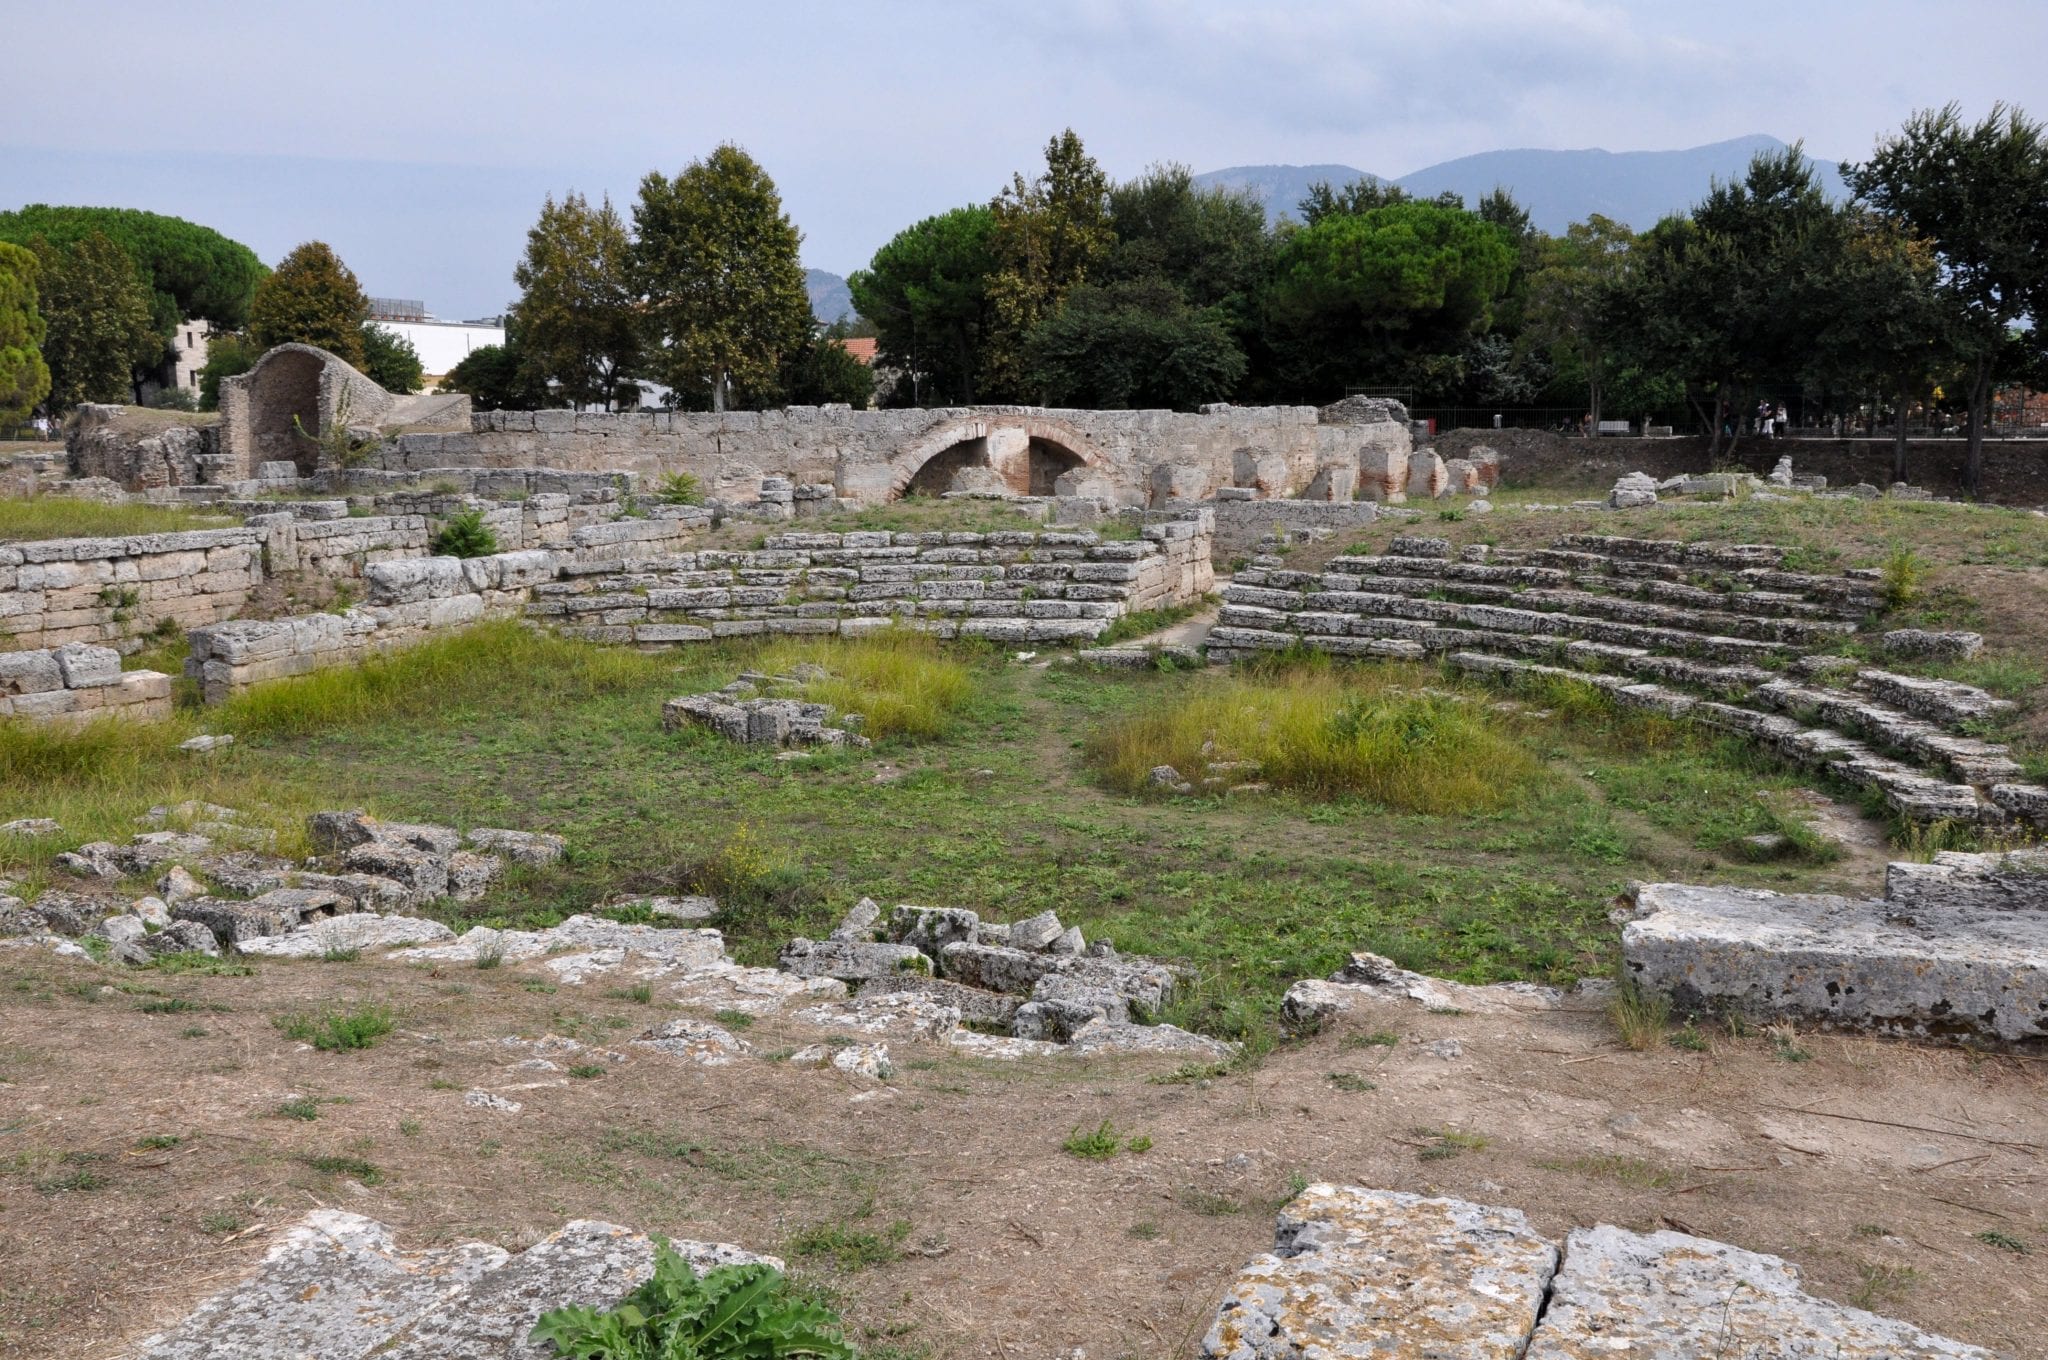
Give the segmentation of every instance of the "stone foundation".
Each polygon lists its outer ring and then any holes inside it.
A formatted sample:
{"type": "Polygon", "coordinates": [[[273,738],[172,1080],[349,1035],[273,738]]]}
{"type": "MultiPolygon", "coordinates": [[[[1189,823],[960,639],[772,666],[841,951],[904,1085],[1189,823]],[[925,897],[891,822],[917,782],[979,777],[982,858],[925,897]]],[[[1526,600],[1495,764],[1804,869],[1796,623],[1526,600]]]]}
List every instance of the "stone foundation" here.
{"type": "Polygon", "coordinates": [[[172,707],[171,677],[154,671],[122,672],[120,654],[110,648],[75,643],[55,648],[0,653],[0,717],[83,720],[105,714],[154,720],[168,717],[172,707]]]}

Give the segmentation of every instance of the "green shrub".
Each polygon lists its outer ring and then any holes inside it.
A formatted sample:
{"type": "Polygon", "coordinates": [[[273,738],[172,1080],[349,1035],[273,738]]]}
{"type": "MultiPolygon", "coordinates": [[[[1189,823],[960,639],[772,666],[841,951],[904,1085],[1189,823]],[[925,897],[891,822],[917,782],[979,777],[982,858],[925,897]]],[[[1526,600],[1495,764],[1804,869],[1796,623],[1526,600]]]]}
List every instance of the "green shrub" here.
{"type": "Polygon", "coordinates": [[[1890,551],[1880,566],[1881,595],[1888,610],[1897,610],[1914,602],[1922,594],[1931,565],[1909,547],[1901,546],[1890,551]]]}
{"type": "Polygon", "coordinates": [[[838,1316],[823,1307],[791,1296],[783,1273],[763,1263],[718,1267],[701,1276],[663,1238],[656,1238],[654,1275],[607,1313],[585,1305],[570,1305],[542,1315],[529,1339],[552,1344],[556,1355],[588,1360],[857,1360],[857,1351],[842,1338],[838,1316]]]}
{"type": "Polygon", "coordinates": [[[706,501],[702,486],[696,477],[686,472],[677,472],[663,475],[653,492],[653,499],[663,504],[701,506],[706,501]]]}
{"type": "Polygon", "coordinates": [[[432,550],[437,555],[468,559],[489,555],[498,552],[498,545],[494,531],[484,522],[483,512],[479,509],[468,509],[452,515],[432,540],[432,550]]]}
{"type": "Polygon", "coordinates": [[[1123,1138],[1109,1121],[1105,1120],[1094,1131],[1085,1131],[1077,1126],[1062,1143],[1062,1151],[1084,1160],[1107,1160],[1114,1157],[1123,1145],[1123,1138]]]}

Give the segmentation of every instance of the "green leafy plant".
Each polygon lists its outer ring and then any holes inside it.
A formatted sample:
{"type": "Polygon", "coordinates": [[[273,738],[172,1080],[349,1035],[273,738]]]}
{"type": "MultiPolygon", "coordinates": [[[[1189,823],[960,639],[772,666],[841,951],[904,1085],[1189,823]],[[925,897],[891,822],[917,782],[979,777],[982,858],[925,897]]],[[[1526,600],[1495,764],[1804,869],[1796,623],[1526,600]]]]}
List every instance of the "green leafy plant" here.
{"type": "Polygon", "coordinates": [[[315,1015],[301,1013],[278,1017],[273,1023],[287,1038],[308,1043],[321,1052],[338,1052],[368,1048],[394,1028],[394,1021],[389,1011],[382,1006],[368,1005],[349,1013],[331,1012],[315,1015]]]}
{"type": "Polygon", "coordinates": [[[1077,1126],[1062,1143],[1062,1151],[1084,1160],[1106,1160],[1115,1157],[1124,1140],[1110,1121],[1105,1120],[1094,1131],[1085,1131],[1077,1126]]]}
{"type": "Polygon", "coordinates": [[[1897,610],[1914,602],[1922,594],[1930,567],[1929,562],[1910,548],[1902,546],[1892,550],[1880,565],[1881,594],[1888,610],[1897,610]]]}
{"type": "Polygon", "coordinates": [[[484,522],[483,511],[474,508],[458,512],[449,518],[431,542],[435,555],[470,558],[486,556],[498,552],[496,533],[484,522]]]}
{"type": "Polygon", "coordinates": [[[791,1296],[783,1273],[763,1263],[718,1267],[701,1276],[663,1239],[657,1237],[653,1276],[607,1313],[584,1305],[572,1305],[544,1314],[529,1335],[533,1341],[551,1343],[557,1355],[582,1360],[856,1360],[857,1352],[841,1335],[838,1316],[820,1305],[791,1296]]]}
{"type": "Polygon", "coordinates": [[[701,506],[705,500],[702,485],[696,477],[685,471],[662,475],[653,493],[653,498],[663,504],[701,506]]]}

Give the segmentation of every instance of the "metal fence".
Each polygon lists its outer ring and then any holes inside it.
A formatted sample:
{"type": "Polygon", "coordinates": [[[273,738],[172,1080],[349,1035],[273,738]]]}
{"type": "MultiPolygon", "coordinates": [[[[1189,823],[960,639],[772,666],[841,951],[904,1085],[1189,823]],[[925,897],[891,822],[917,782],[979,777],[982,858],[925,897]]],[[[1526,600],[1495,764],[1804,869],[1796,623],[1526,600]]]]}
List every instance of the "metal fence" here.
{"type": "MultiPolygon", "coordinates": [[[[1432,421],[1437,432],[1474,428],[1543,429],[1565,434],[1579,434],[1587,412],[1585,407],[1417,407],[1410,410],[1411,419],[1432,421]]],[[[1656,411],[1647,412],[1602,412],[1605,420],[1628,420],[1631,432],[1640,434],[1646,413],[1651,427],[1669,427],[1681,434],[1693,433],[1697,427],[1697,418],[1688,411],[1656,411]]]]}

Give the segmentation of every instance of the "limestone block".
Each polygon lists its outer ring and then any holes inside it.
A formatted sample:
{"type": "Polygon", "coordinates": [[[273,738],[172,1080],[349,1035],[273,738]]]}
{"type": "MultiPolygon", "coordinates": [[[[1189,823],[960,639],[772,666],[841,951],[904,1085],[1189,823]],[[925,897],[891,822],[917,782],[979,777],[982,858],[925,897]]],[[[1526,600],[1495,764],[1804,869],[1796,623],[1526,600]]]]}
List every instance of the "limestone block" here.
{"type": "Polygon", "coordinates": [[[1479,1360],[1520,1360],[1557,1263],[1557,1248],[1533,1232],[1521,1212],[1404,1193],[1323,1184],[1313,1184],[1279,1213],[1274,1252],[1253,1259],[1229,1289],[1202,1346],[1203,1360],[1274,1360],[1288,1356],[1357,1360],[1381,1356],[1456,1356],[1479,1360]]]}
{"type": "Polygon", "coordinates": [[[1658,504],[1658,499],[1655,481],[1643,472],[1633,472],[1619,479],[1609,493],[1607,503],[1609,508],[1618,509],[1639,508],[1658,504]]]}
{"type": "Polygon", "coordinates": [[[1408,458],[1408,479],[1406,489],[1407,496],[1416,499],[1433,500],[1445,495],[1449,481],[1443,461],[1432,449],[1415,450],[1408,458]]]}
{"type": "Polygon", "coordinates": [[[1347,503],[1355,499],[1358,480],[1357,467],[1341,464],[1327,464],[1320,468],[1301,496],[1302,500],[1311,501],[1347,503]]]}
{"type": "Polygon", "coordinates": [[[1172,501],[1191,501],[1204,499],[1210,491],[1210,478],[1206,471],[1194,465],[1176,462],[1159,464],[1152,469],[1149,478],[1149,503],[1156,506],[1172,501]]]}
{"type": "Polygon", "coordinates": [[[813,941],[799,936],[784,947],[779,959],[781,968],[800,977],[831,977],[847,982],[860,982],[904,972],[930,973],[931,959],[913,946],[833,940],[813,941]]]}
{"type": "Polygon", "coordinates": [[[1677,1360],[1716,1355],[1853,1360],[1991,1360],[1991,1352],[1920,1331],[1910,1325],[1806,1295],[1796,1269],[1781,1259],[1678,1232],[1637,1233],[1604,1224],[1570,1232],[1546,1312],[1527,1350],[1528,1360],[1572,1360],[1591,1355],[1624,1354],[1649,1360],[1677,1360]]]}
{"type": "Polygon", "coordinates": [[[1235,450],[1232,455],[1234,489],[1248,490],[1256,497],[1270,499],[1285,497],[1291,488],[1291,470],[1285,458],[1248,447],[1235,450]]]}
{"type": "Polygon", "coordinates": [[[56,654],[48,650],[0,653],[0,696],[31,695],[63,690],[65,682],[56,654]]]}

